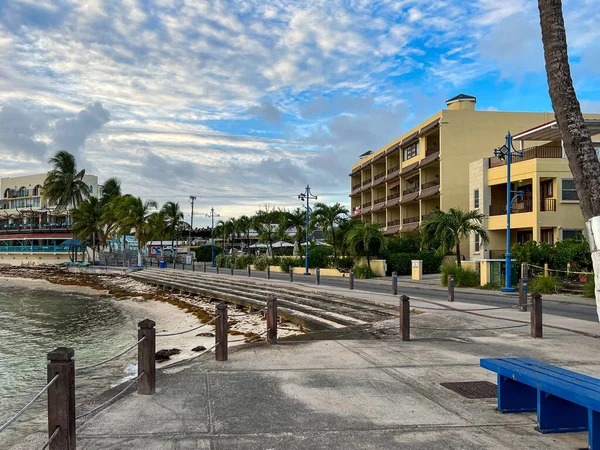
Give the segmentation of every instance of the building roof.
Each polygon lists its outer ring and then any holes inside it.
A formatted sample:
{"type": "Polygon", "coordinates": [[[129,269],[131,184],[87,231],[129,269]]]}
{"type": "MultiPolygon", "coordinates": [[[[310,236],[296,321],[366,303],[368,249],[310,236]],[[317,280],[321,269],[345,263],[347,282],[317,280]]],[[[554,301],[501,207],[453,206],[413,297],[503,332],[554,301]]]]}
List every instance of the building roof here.
{"type": "Polygon", "coordinates": [[[448,104],[458,101],[476,101],[476,97],[470,95],[464,94],[460,94],[446,101],[447,105],[448,104]]]}
{"type": "MultiPolygon", "coordinates": [[[[526,141],[561,141],[561,135],[556,120],[552,121],[524,131],[513,136],[513,140],[526,141]]],[[[584,119],[586,125],[589,131],[591,136],[600,134],[600,120],[596,119],[584,119]]]]}

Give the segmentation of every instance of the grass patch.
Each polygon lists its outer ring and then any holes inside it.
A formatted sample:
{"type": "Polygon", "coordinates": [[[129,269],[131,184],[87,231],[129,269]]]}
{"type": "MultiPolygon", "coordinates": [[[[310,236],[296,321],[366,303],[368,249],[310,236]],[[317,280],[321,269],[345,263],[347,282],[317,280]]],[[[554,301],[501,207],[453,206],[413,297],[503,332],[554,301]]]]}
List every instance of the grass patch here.
{"type": "Polygon", "coordinates": [[[495,282],[489,282],[484,285],[480,286],[480,289],[485,290],[494,290],[496,291],[501,289],[501,285],[495,282]]]}
{"type": "Polygon", "coordinates": [[[589,298],[595,298],[595,279],[593,274],[589,278],[588,282],[584,285],[584,297],[589,298]]]}
{"type": "Polygon", "coordinates": [[[560,293],[563,287],[561,282],[556,277],[552,276],[542,276],[537,276],[532,280],[530,281],[528,290],[531,292],[537,292],[541,294],[551,294],[560,293]]]}
{"type": "Polygon", "coordinates": [[[447,264],[442,266],[441,275],[441,286],[447,286],[448,280],[448,276],[453,276],[454,282],[455,287],[475,287],[479,286],[479,276],[476,272],[466,269],[462,268],[458,268],[455,264],[447,264]]]}
{"type": "Polygon", "coordinates": [[[354,271],[355,279],[368,279],[373,278],[376,276],[372,269],[367,266],[368,265],[364,265],[362,266],[358,266],[354,268],[354,271]]]}

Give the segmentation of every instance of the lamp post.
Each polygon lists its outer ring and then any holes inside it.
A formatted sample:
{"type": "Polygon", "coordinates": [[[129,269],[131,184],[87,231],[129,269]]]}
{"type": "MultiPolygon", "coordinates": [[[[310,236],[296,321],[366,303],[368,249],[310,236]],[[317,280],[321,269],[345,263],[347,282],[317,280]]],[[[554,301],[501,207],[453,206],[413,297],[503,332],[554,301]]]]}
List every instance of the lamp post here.
{"type": "Polygon", "coordinates": [[[211,244],[212,250],[211,267],[215,268],[215,264],[214,243],[214,217],[220,217],[220,215],[219,214],[215,214],[215,212],[214,208],[211,208],[211,210],[210,214],[206,214],[206,217],[210,217],[211,219],[211,244]]]}
{"type": "Polygon", "coordinates": [[[305,275],[309,275],[309,247],[308,249],[309,243],[308,244],[309,236],[309,215],[310,211],[309,200],[312,199],[317,199],[317,196],[312,195],[311,190],[308,184],[305,189],[305,192],[298,195],[298,199],[302,201],[306,200],[306,240],[305,245],[306,249],[305,256],[305,275]]]}
{"type": "Polygon", "coordinates": [[[193,226],[194,214],[194,203],[196,199],[196,196],[190,196],[191,206],[191,214],[190,227],[188,243],[189,254],[191,255],[191,242],[193,226]]]}
{"type": "Polygon", "coordinates": [[[494,155],[501,160],[506,159],[507,163],[507,244],[505,256],[505,286],[500,290],[503,292],[513,292],[516,290],[512,287],[511,278],[511,256],[511,212],[513,200],[523,195],[523,191],[513,191],[511,188],[511,164],[513,155],[523,157],[523,152],[515,150],[512,143],[512,137],[509,130],[507,135],[505,144],[501,147],[494,150],[494,155]],[[513,193],[516,197],[511,197],[513,193]]]}

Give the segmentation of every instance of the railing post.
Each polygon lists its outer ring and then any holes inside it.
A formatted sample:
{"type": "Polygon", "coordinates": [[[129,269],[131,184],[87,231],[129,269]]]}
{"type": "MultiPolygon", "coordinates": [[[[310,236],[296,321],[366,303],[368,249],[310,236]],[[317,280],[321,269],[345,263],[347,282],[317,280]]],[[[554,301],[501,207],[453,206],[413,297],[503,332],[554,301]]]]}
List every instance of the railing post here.
{"type": "Polygon", "coordinates": [[[534,338],[543,338],[542,312],[542,297],[540,293],[534,292],[531,296],[532,300],[531,317],[531,336],[534,338]]]}
{"type": "Polygon", "coordinates": [[[527,262],[523,262],[521,266],[521,278],[526,282],[528,279],[528,264],[527,262]]]}
{"type": "Polygon", "coordinates": [[[144,371],[144,375],[138,380],[138,394],[145,395],[150,395],[155,393],[156,367],[155,361],[156,345],[156,337],[155,322],[149,319],[146,319],[138,323],[138,340],[145,339],[138,344],[138,376],[144,371]]]}
{"type": "Polygon", "coordinates": [[[544,266],[544,277],[548,277],[549,275],[549,267],[548,263],[545,263],[544,266]]]}
{"type": "Polygon", "coordinates": [[[267,343],[272,344],[277,344],[277,300],[275,296],[269,296],[267,299],[267,343]]]}
{"type": "Polygon", "coordinates": [[[397,295],[398,291],[397,286],[397,272],[394,271],[392,274],[392,293],[393,295],[397,295]]]}
{"type": "Polygon", "coordinates": [[[228,316],[227,305],[224,301],[217,305],[216,310],[217,318],[215,324],[215,340],[217,345],[215,351],[216,361],[227,361],[228,357],[228,316]]]}
{"type": "Polygon", "coordinates": [[[320,285],[320,268],[316,268],[316,284],[319,285],[320,285]]]}
{"type": "Polygon", "coordinates": [[[448,291],[448,302],[454,302],[455,297],[454,294],[454,279],[452,275],[448,275],[447,281],[448,291]]]}
{"type": "Polygon", "coordinates": [[[528,311],[527,310],[527,281],[522,279],[520,280],[519,281],[519,311],[524,312],[528,311]]]}
{"type": "Polygon", "coordinates": [[[400,305],[399,303],[400,311],[400,335],[402,341],[410,341],[410,298],[403,294],[400,298],[400,305]]]}
{"type": "Polygon", "coordinates": [[[292,282],[293,282],[294,275],[293,268],[294,267],[290,267],[289,270],[289,281],[292,282]]]}
{"type": "Polygon", "coordinates": [[[247,271],[248,277],[251,277],[251,265],[248,265],[247,267],[247,271]]]}
{"type": "Polygon", "coordinates": [[[354,290],[354,283],[355,277],[354,272],[355,271],[351,270],[349,276],[349,288],[350,290],[354,290]]]}
{"type": "Polygon", "coordinates": [[[72,348],[60,347],[47,354],[48,363],[47,368],[47,379],[49,383],[57,374],[59,377],[47,390],[48,401],[48,436],[51,437],[59,426],[60,430],[50,446],[50,450],[76,450],[76,444],[75,391],[75,363],[73,359],[74,351],[72,348]]]}
{"type": "Polygon", "coordinates": [[[267,279],[270,279],[271,278],[271,274],[270,265],[267,265],[266,271],[266,275],[267,279]]]}
{"type": "Polygon", "coordinates": [[[234,264],[232,264],[230,268],[230,274],[233,275],[234,275],[234,264]]]}

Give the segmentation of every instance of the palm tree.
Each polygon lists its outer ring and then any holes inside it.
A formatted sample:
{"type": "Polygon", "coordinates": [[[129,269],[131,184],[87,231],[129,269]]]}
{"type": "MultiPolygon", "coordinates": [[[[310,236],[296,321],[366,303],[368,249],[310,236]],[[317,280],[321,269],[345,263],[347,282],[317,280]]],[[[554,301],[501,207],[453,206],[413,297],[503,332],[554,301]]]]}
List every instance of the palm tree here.
{"type": "Polygon", "coordinates": [[[226,222],[227,226],[228,234],[230,238],[231,246],[231,251],[232,257],[235,257],[233,249],[234,249],[234,242],[235,238],[239,235],[239,222],[235,218],[231,218],[226,222]]]}
{"type": "Polygon", "coordinates": [[[334,260],[337,260],[337,252],[335,228],[348,220],[347,216],[349,213],[348,209],[339,203],[335,203],[334,205],[330,206],[323,203],[317,203],[314,207],[312,218],[313,222],[320,227],[325,235],[331,237],[333,246],[334,255],[334,260]]]}
{"type": "Polygon", "coordinates": [[[148,222],[150,229],[151,236],[151,240],[160,239],[161,243],[160,245],[161,251],[161,259],[163,259],[163,240],[167,231],[167,223],[163,211],[159,211],[157,212],[153,212],[150,216],[148,222]]]}
{"type": "MultiPolygon", "coordinates": [[[[594,148],[591,137],[584,120],[571,77],[567,44],[566,32],[562,10],[562,2],[558,0],[538,0],[538,4],[549,92],[565,152],[567,156],[577,191],[583,216],[590,230],[593,229],[591,221],[600,222],[600,162],[594,148]]],[[[592,260],[596,281],[595,295],[598,315],[600,320],[600,237],[587,235],[592,251],[592,260]]]]}
{"type": "Polygon", "coordinates": [[[93,263],[95,263],[96,249],[100,241],[99,234],[102,228],[101,223],[101,214],[102,216],[99,199],[95,197],[90,197],[79,203],[77,208],[73,210],[72,215],[74,222],[72,230],[73,231],[73,235],[81,241],[88,240],[92,240],[93,258],[93,263]]]}
{"type": "Polygon", "coordinates": [[[351,252],[356,255],[363,251],[367,259],[367,265],[370,271],[371,268],[370,263],[371,250],[374,245],[379,244],[381,250],[385,249],[387,242],[384,237],[381,225],[377,223],[354,222],[352,227],[345,236],[345,240],[351,252]]]}
{"type": "Polygon", "coordinates": [[[253,218],[253,227],[259,235],[259,239],[264,243],[268,244],[268,250],[270,255],[273,255],[272,248],[273,241],[276,235],[277,224],[280,224],[281,211],[276,210],[266,211],[259,210],[253,218]]]}
{"type": "Polygon", "coordinates": [[[178,228],[183,220],[184,216],[179,206],[179,203],[171,202],[171,201],[164,204],[161,210],[167,225],[166,227],[166,231],[169,232],[172,239],[172,244],[171,248],[175,258],[177,254],[175,250],[175,238],[178,228]]]}
{"type": "Polygon", "coordinates": [[[133,233],[138,243],[138,265],[142,265],[142,249],[148,241],[151,234],[151,229],[149,225],[149,219],[152,213],[152,209],[157,208],[157,202],[153,200],[142,201],[139,197],[125,196],[120,198],[116,213],[118,230],[119,234],[125,236],[133,233]]]}
{"type": "Polygon", "coordinates": [[[252,227],[252,219],[245,215],[243,215],[237,219],[237,224],[238,232],[243,233],[246,239],[246,247],[249,255],[250,242],[250,238],[249,234],[252,227]]]}
{"type": "Polygon", "coordinates": [[[84,199],[90,196],[89,187],[83,180],[85,173],[85,169],[78,170],[75,157],[71,153],[61,150],[48,160],[53,167],[48,173],[43,185],[44,195],[49,204],[56,204],[59,210],[67,209],[67,223],[68,221],[68,207],[71,206],[75,208],[84,199]]]}
{"type": "Polygon", "coordinates": [[[121,186],[121,182],[117,177],[112,177],[107,179],[104,183],[102,187],[102,194],[101,198],[100,203],[103,206],[107,205],[114,197],[118,197],[122,195],[121,186]]]}
{"type": "Polygon", "coordinates": [[[213,232],[215,236],[222,236],[222,242],[223,254],[226,254],[225,249],[227,240],[231,233],[231,225],[229,221],[219,220],[213,232]]]}
{"type": "Polygon", "coordinates": [[[303,238],[305,237],[306,217],[306,211],[300,208],[296,208],[295,210],[291,211],[283,211],[281,214],[281,219],[282,229],[284,230],[286,236],[289,229],[295,228],[294,243],[300,251],[300,246],[303,238]]]}
{"type": "Polygon", "coordinates": [[[421,226],[424,243],[428,246],[434,246],[438,247],[438,254],[444,255],[455,249],[457,261],[457,267],[461,267],[460,241],[469,238],[471,234],[477,234],[483,243],[488,244],[489,238],[483,224],[484,215],[477,211],[473,211],[465,212],[458,208],[450,208],[447,213],[441,210],[435,210],[432,217],[426,220],[421,226]]]}

